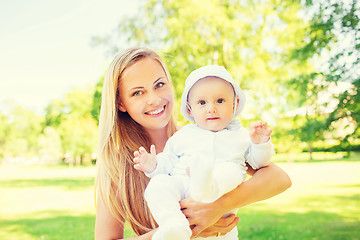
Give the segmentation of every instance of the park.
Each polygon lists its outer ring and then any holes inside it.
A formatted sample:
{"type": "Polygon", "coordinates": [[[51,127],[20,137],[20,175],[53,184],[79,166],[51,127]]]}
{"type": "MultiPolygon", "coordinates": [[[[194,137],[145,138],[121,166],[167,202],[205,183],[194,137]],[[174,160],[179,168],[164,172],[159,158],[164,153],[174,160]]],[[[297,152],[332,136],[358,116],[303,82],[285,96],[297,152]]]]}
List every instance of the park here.
{"type": "MultiPolygon", "coordinates": [[[[301,161],[292,163],[282,162],[278,163],[289,175],[293,183],[290,189],[273,198],[243,207],[238,212],[241,221],[237,225],[239,232],[239,239],[290,239],[294,240],[311,239],[335,239],[340,240],[359,239],[360,219],[360,155],[354,155],[352,159],[344,160],[301,161]]],[[[94,186],[95,166],[88,166],[76,167],[69,169],[67,165],[49,166],[27,166],[1,165],[0,170],[0,239],[15,240],[19,239],[36,240],[44,239],[49,240],[67,239],[72,240],[93,240],[95,219],[94,186]]],[[[125,237],[131,237],[135,236],[128,224],[126,228],[125,237]]]]}
{"type": "MultiPolygon", "coordinates": [[[[134,46],[146,46],[157,52],[168,68],[173,86],[178,125],[183,126],[190,123],[180,114],[180,104],[185,80],[192,71],[202,66],[213,64],[224,66],[231,74],[235,82],[245,92],[246,98],[245,108],[238,119],[247,130],[256,121],[267,121],[272,130],[271,139],[276,152],[271,161],[280,166],[290,177],[293,186],[277,196],[242,207],[237,213],[240,218],[238,225],[239,239],[296,240],[309,239],[360,240],[360,81],[360,2],[355,0],[339,1],[312,0],[302,1],[230,1],[147,0],[138,3],[138,9],[131,14],[120,14],[113,30],[105,34],[88,36],[91,47],[107,56],[106,68],[117,53],[134,46]]],[[[68,87],[62,97],[54,97],[39,111],[10,99],[0,101],[0,239],[13,240],[23,239],[30,240],[94,240],[95,213],[94,186],[98,156],[99,117],[106,69],[101,69],[95,83],[84,86],[68,87]]],[[[45,76],[46,82],[36,88],[45,95],[41,88],[49,85],[54,89],[58,86],[56,76],[65,64],[45,76]]],[[[36,45],[65,49],[65,55],[77,50],[58,46],[44,39],[36,39],[36,45]]],[[[125,223],[125,239],[136,236],[129,223],[125,223]]],[[[40,67],[42,73],[50,67],[44,61],[52,61],[44,57],[40,67]]],[[[35,85],[24,76],[22,86],[35,85]]],[[[27,59],[25,69],[34,69],[36,61],[31,65],[27,59]]],[[[36,94],[22,94],[30,100],[37,98],[36,94]]],[[[68,39],[76,38],[74,32],[65,32],[68,39]]],[[[68,73],[75,76],[77,67],[72,66],[68,73]]],[[[25,56],[11,53],[19,61],[25,56]]],[[[10,67],[8,76],[17,76],[10,67]]],[[[12,79],[0,79],[10,84],[12,79]]],[[[19,74],[31,72],[15,70],[19,74]]],[[[54,26],[61,21],[49,22],[54,26]]],[[[80,14],[75,18],[80,22],[80,14]]],[[[18,49],[18,45],[8,49],[18,49]]]]}

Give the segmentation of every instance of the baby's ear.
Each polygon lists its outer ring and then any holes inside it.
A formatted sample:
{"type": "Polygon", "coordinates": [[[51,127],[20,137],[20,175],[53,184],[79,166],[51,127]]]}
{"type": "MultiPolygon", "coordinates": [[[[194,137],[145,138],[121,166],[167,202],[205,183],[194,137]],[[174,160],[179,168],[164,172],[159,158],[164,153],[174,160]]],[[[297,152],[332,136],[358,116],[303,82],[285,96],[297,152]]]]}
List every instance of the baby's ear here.
{"type": "Polygon", "coordinates": [[[239,96],[238,98],[237,96],[233,104],[233,108],[234,112],[238,109],[235,109],[235,107],[238,108],[240,100],[239,96]]]}
{"type": "Polygon", "coordinates": [[[116,107],[122,112],[126,112],[126,110],[122,103],[116,103],[116,107]]]}
{"type": "Polygon", "coordinates": [[[191,112],[190,106],[188,104],[186,107],[187,112],[191,118],[192,117],[193,117],[192,113],[191,112]]]}

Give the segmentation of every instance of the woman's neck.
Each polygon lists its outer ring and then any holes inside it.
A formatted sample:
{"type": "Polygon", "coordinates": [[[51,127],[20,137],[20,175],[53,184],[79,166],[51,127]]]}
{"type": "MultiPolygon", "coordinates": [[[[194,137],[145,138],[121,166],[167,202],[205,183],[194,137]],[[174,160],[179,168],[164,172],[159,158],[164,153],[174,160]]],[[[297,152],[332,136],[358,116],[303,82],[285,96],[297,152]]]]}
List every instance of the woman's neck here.
{"type": "Polygon", "coordinates": [[[158,153],[162,152],[168,139],[166,128],[162,128],[164,129],[159,129],[155,130],[151,129],[150,130],[146,130],[149,135],[151,142],[151,144],[155,145],[156,149],[157,154],[158,153]]]}

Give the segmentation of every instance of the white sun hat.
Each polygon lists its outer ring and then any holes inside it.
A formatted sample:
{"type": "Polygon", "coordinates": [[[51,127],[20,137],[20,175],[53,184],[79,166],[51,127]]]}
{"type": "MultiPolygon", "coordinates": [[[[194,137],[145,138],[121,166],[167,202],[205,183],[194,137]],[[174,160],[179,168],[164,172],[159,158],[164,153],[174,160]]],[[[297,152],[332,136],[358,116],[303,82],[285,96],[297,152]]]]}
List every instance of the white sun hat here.
{"type": "Polygon", "coordinates": [[[188,96],[190,90],[196,82],[203,78],[212,76],[220,78],[230,83],[233,87],[235,94],[235,99],[239,99],[239,105],[235,100],[235,109],[233,117],[237,117],[244,107],[245,103],[245,94],[241,89],[234,81],[231,75],[223,66],[215,65],[208,65],[199,68],[190,73],[188,77],[185,82],[185,87],[182,95],[181,104],[181,108],[180,110],[182,114],[188,121],[195,122],[194,118],[190,116],[187,110],[187,106],[188,96]]]}

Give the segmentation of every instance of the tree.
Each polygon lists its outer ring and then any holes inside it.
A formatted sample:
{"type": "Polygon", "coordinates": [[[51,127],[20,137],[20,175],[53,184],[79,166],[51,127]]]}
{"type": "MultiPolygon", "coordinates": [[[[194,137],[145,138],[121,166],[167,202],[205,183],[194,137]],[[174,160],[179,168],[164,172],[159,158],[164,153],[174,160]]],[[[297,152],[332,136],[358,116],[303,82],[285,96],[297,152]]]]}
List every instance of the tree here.
{"type": "Polygon", "coordinates": [[[40,135],[39,138],[38,142],[39,146],[39,152],[40,158],[42,162],[50,163],[59,162],[59,161],[63,155],[61,144],[61,140],[59,135],[55,128],[46,126],[44,129],[43,134],[40,135]]]}
{"type": "MultiPolygon", "coordinates": [[[[27,145],[25,150],[24,148],[22,152],[24,154],[30,153],[34,154],[38,151],[38,137],[42,131],[42,127],[43,117],[39,116],[31,111],[20,106],[16,106],[13,110],[12,115],[13,119],[12,123],[14,132],[14,137],[17,142],[23,142],[22,146],[27,145]]],[[[16,143],[14,147],[16,149],[16,143]]]]}
{"type": "Polygon", "coordinates": [[[15,131],[14,127],[13,126],[10,121],[8,116],[3,114],[0,114],[0,126],[1,124],[0,133],[0,159],[4,157],[9,154],[8,152],[8,148],[9,148],[11,144],[10,144],[13,138],[15,131]]]}
{"type": "MultiPolygon", "coordinates": [[[[357,138],[359,134],[358,126],[359,122],[359,97],[360,53],[360,33],[359,29],[360,3],[354,0],[345,1],[335,0],[331,1],[319,0],[308,0],[306,3],[306,8],[304,12],[310,23],[304,40],[293,53],[290,59],[295,63],[312,61],[317,62],[318,67],[302,77],[297,82],[301,87],[301,89],[317,88],[317,91],[298,91],[303,97],[297,98],[299,105],[305,101],[314,108],[316,105],[316,112],[324,114],[327,119],[322,126],[318,126],[329,131],[335,131],[338,126],[337,122],[349,122],[348,126],[353,126],[350,131],[344,132],[341,136],[337,136],[341,145],[348,145],[351,138],[357,138]],[[321,92],[334,92],[327,96],[327,100],[319,104],[320,100],[319,96],[321,92]],[[347,89],[340,91],[331,91],[336,88],[339,89],[346,83],[347,89]]],[[[305,130],[311,122],[311,121],[302,126],[305,130]]]]}
{"type": "Polygon", "coordinates": [[[95,120],[99,123],[99,119],[101,104],[102,89],[103,85],[104,77],[101,77],[100,81],[95,85],[95,90],[93,95],[93,99],[92,106],[91,114],[95,120]]]}
{"type": "MultiPolygon", "coordinates": [[[[88,155],[90,155],[96,152],[97,134],[97,120],[94,115],[94,88],[91,86],[80,88],[75,88],[64,96],[64,100],[53,100],[50,105],[46,108],[47,113],[45,117],[47,126],[53,127],[60,138],[61,142],[61,152],[70,159],[76,159],[78,164],[81,164],[82,160],[88,155]]],[[[57,138],[55,133],[51,130],[48,129],[48,133],[45,132],[40,139],[57,138]]],[[[50,148],[57,148],[57,146],[49,146],[45,144],[41,150],[45,151],[50,148]]],[[[58,156],[56,153],[54,157],[58,156]]]]}
{"type": "Polygon", "coordinates": [[[252,118],[259,117],[264,113],[270,113],[269,109],[272,109],[271,113],[275,118],[283,108],[285,87],[281,84],[295,72],[296,64],[287,65],[284,61],[284,57],[301,41],[305,26],[304,21],[296,14],[301,8],[299,1],[248,1],[213,0],[209,1],[171,0],[162,0],[158,1],[147,1],[135,17],[123,19],[114,33],[103,38],[97,37],[93,41],[110,45],[110,49],[118,51],[120,46],[115,43],[125,41],[130,45],[145,45],[160,50],[168,66],[174,82],[178,102],[184,86],[184,81],[190,72],[196,68],[209,64],[217,64],[225,66],[243,89],[252,89],[247,93],[255,101],[254,108],[248,108],[252,118]]]}
{"type": "Polygon", "coordinates": [[[44,123],[45,127],[48,126],[50,126],[56,128],[60,125],[61,122],[64,118],[65,113],[64,110],[65,106],[63,101],[58,99],[52,99],[50,103],[45,109],[45,119],[44,123]]]}
{"type": "MultiPolygon", "coordinates": [[[[76,159],[77,164],[81,164],[83,159],[86,155],[90,155],[96,151],[97,143],[97,121],[90,116],[85,117],[70,117],[63,121],[60,125],[59,130],[62,141],[62,145],[64,153],[70,154],[69,159],[76,159]]],[[[71,166],[72,161],[68,162],[71,166]]]]}
{"type": "Polygon", "coordinates": [[[77,88],[72,91],[67,93],[64,98],[64,109],[65,113],[63,121],[60,124],[58,129],[62,142],[62,146],[64,153],[70,154],[70,159],[75,158],[77,163],[81,164],[83,159],[86,155],[90,155],[96,152],[97,136],[97,122],[92,115],[94,90],[91,86],[84,88],[77,88]]]}

